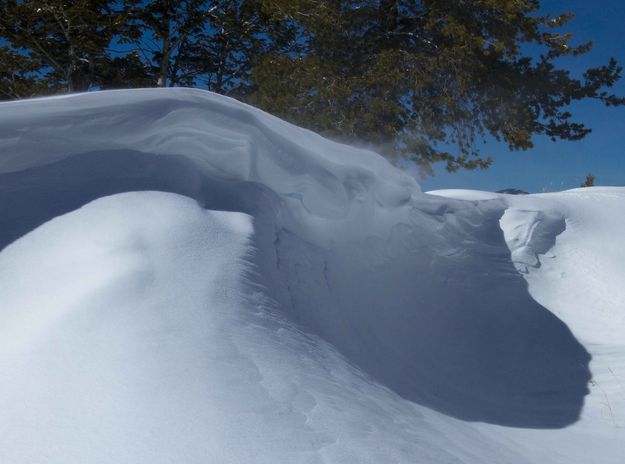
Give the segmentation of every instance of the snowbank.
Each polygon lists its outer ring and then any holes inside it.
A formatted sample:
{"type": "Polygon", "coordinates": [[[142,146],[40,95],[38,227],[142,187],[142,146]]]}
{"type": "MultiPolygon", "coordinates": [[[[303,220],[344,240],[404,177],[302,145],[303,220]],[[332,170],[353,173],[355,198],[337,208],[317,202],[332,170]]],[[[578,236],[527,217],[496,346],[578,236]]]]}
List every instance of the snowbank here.
{"type": "Polygon", "coordinates": [[[625,424],[625,291],[621,289],[625,243],[614,234],[623,227],[624,189],[592,189],[523,197],[468,191],[421,192],[415,181],[373,153],[337,144],[235,101],[202,91],[174,89],[105,92],[0,104],[0,260],[0,408],[0,456],[3,462],[394,462],[461,463],[589,462],[622,462],[625,424]]]}

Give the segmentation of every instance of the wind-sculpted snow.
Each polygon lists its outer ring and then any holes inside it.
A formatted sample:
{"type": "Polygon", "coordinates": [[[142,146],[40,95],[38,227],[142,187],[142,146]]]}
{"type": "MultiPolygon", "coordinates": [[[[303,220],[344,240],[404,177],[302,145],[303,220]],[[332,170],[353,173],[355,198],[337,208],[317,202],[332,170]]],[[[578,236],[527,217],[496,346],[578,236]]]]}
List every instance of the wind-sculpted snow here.
{"type": "Polygon", "coordinates": [[[123,150],[158,155],[182,155],[204,174],[229,179],[260,183],[283,196],[301,204],[304,210],[324,218],[346,217],[353,202],[373,201],[377,204],[390,207],[407,202],[418,186],[412,178],[394,169],[380,157],[367,155],[368,163],[362,164],[363,151],[330,142],[309,131],[302,130],[249,106],[202,91],[172,89],[166,92],[150,90],[112,92],[3,104],[0,129],[1,146],[4,155],[0,163],[0,172],[5,173],[46,165],[78,155],[95,152],[123,150]]]}
{"type": "MultiPolygon", "coordinates": [[[[625,345],[613,330],[610,349],[588,347],[583,313],[558,275],[582,268],[576,258],[585,233],[575,221],[575,206],[598,193],[551,197],[459,192],[422,193],[414,180],[373,153],[334,143],[238,102],[202,91],[172,89],[106,92],[0,104],[0,250],[0,406],[6,412],[0,420],[1,462],[369,462],[478,463],[588,462],[595,452],[607,453],[606,463],[621,462],[623,406],[615,382],[590,370],[596,361],[619,380],[624,364],[609,354],[625,345]],[[597,380],[610,404],[611,422],[603,422],[603,400],[598,401],[597,380]],[[558,268],[558,249],[570,250],[566,268],[558,268]]],[[[593,335],[623,319],[621,292],[601,303],[610,313],[593,322],[593,335]]],[[[623,276],[622,267],[614,260],[606,290],[623,276]]],[[[618,211],[625,193],[615,189],[610,206],[618,211]]],[[[617,257],[625,248],[619,241],[611,251],[617,257]]]]}

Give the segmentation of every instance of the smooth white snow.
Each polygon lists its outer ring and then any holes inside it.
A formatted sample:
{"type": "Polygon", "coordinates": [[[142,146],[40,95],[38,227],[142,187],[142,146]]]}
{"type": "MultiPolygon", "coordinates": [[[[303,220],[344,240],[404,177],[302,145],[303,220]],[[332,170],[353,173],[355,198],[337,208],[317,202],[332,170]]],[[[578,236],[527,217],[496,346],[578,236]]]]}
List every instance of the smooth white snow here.
{"type": "Polygon", "coordinates": [[[0,462],[5,463],[324,463],[625,463],[625,251],[625,188],[592,188],[552,194],[514,196],[472,191],[421,192],[415,181],[373,153],[334,143],[238,102],[206,92],[180,89],[96,93],[0,104],[0,462]]]}

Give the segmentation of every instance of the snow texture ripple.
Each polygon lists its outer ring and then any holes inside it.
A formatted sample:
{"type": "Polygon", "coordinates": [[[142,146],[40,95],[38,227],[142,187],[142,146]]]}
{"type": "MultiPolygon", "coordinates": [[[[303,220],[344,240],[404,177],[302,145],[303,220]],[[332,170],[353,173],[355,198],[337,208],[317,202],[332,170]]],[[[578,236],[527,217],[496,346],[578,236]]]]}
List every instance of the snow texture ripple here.
{"type": "Polygon", "coordinates": [[[155,89],[104,92],[0,104],[0,461],[4,463],[211,463],[538,463],[622,463],[625,457],[625,242],[618,235],[625,225],[625,189],[593,188],[552,194],[519,196],[467,191],[421,192],[415,181],[374,153],[337,144],[233,100],[195,89],[155,89]]]}

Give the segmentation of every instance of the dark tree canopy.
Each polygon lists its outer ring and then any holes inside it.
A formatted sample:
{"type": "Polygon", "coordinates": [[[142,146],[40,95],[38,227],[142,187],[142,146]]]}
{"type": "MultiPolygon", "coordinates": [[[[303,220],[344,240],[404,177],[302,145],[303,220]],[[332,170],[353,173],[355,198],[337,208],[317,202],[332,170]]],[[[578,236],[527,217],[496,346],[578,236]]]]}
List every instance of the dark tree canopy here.
{"type": "Polygon", "coordinates": [[[577,140],[587,135],[590,129],[575,119],[566,107],[574,100],[595,99],[607,105],[623,105],[625,100],[606,91],[620,78],[621,69],[613,59],[601,67],[589,69],[579,79],[556,65],[559,57],[582,55],[590,49],[590,42],[575,47],[570,44],[571,35],[559,31],[572,17],[569,13],[554,17],[540,14],[539,0],[372,0],[352,1],[330,0],[264,0],[265,8],[276,17],[290,22],[298,31],[298,39],[288,54],[267,55],[254,70],[253,78],[258,90],[251,101],[264,109],[328,135],[348,141],[366,141],[389,157],[410,159],[429,172],[432,162],[443,161],[449,171],[488,167],[492,158],[483,158],[477,147],[487,134],[506,143],[513,150],[531,148],[533,135],[544,134],[554,139],[577,140]],[[448,146],[457,147],[453,154],[448,146]]]}
{"type": "Polygon", "coordinates": [[[584,187],[593,187],[595,184],[595,176],[592,174],[588,174],[585,179],[583,183],[579,186],[584,187]]]}
{"type": "Polygon", "coordinates": [[[48,86],[35,76],[40,69],[41,64],[33,60],[14,51],[5,45],[0,46],[0,100],[25,98],[45,94],[48,88],[48,86]]]}
{"type": "Polygon", "coordinates": [[[567,13],[555,17],[542,14],[537,0],[75,0],[0,0],[0,99],[19,98],[65,91],[152,86],[196,86],[241,98],[275,114],[339,140],[368,144],[392,159],[413,161],[427,174],[435,162],[444,162],[448,170],[485,168],[492,162],[478,148],[486,138],[504,141],[513,150],[529,149],[535,135],[545,135],[553,139],[580,140],[591,130],[569,112],[571,102],[591,98],[607,105],[624,105],[625,100],[608,91],[620,77],[621,69],[613,59],[603,66],[588,69],[581,75],[574,75],[561,65],[561,57],[580,57],[590,50],[591,43],[573,46],[571,34],[562,31],[572,16],[567,13]]]}
{"type": "Polygon", "coordinates": [[[197,86],[218,92],[242,96],[253,87],[249,78],[255,57],[270,51],[275,53],[284,49],[283,43],[290,39],[289,32],[263,12],[258,1],[248,0],[0,0],[0,90],[3,98],[21,98],[45,93],[131,87],[168,86],[197,86]]]}
{"type": "Polygon", "coordinates": [[[128,45],[143,57],[158,86],[200,86],[219,93],[234,93],[241,96],[250,86],[249,76],[253,65],[254,57],[270,51],[277,52],[282,51],[279,43],[282,36],[276,22],[270,21],[268,15],[262,11],[260,2],[247,0],[126,0],[125,16],[127,20],[120,42],[128,45]]]}
{"type": "Polygon", "coordinates": [[[2,93],[23,97],[43,92],[63,91],[84,91],[100,83],[100,76],[109,59],[107,55],[107,48],[117,31],[122,19],[112,7],[115,3],[104,0],[0,0],[0,36],[5,42],[4,53],[12,58],[8,61],[0,61],[0,70],[3,80],[1,87],[6,89],[2,93]],[[13,85],[5,76],[22,77],[18,80],[21,85],[13,85]]]}

